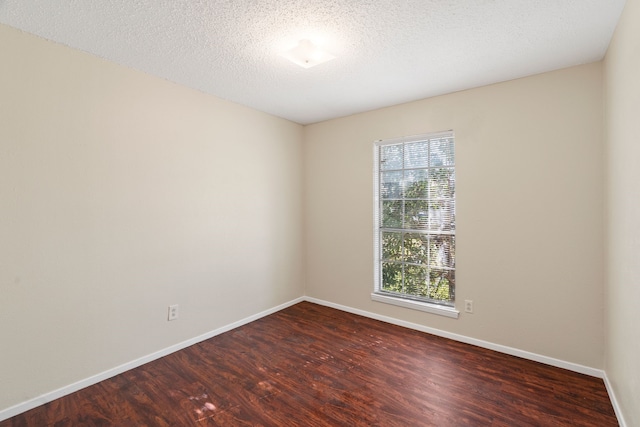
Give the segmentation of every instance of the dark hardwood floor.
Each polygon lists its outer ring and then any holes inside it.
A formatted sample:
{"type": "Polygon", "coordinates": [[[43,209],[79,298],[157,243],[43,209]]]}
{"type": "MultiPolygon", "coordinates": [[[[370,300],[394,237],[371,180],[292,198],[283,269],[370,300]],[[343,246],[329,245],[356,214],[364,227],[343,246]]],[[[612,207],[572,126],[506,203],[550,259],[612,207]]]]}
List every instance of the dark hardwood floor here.
{"type": "Polygon", "coordinates": [[[0,423],[0,427],[36,426],[347,426],[618,426],[615,416],[602,380],[373,320],[306,302],[289,308],[107,380],[0,423]]]}

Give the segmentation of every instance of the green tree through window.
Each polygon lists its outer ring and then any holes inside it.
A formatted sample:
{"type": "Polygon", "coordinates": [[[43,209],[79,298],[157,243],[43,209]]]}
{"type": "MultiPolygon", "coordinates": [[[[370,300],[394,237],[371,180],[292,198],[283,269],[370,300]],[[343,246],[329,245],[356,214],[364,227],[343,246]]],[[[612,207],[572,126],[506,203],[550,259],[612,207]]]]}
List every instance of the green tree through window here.
{"type": "Polygon", "coordinates": [[[452,306],[455,299],[455,179],[454,138],[452,132],[447,132],[376,143],[376,259],[376,282],[375,292],[452,306]]]}

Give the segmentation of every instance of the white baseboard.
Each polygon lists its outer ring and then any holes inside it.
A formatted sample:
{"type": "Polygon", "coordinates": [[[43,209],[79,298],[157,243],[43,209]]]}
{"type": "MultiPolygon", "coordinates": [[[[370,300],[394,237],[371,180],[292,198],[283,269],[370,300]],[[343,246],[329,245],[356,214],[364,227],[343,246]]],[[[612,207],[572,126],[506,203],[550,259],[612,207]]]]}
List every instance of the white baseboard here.
{"type": "Polygon", "coordinates": [[[92,385],[170,354],[211,338],[269,315],[295,304],[304,301],[304,297],[300,297],[264,311],[224,326],[207,333],[174,345],[113,368],[85,379],[79,381],[2,410],[0,410],[0,422],[34,408],[92,385]]]}
{"type": "Polygon", "coordinates": [[[549,357],[502,345],[465,336],[417,324],[378,314],[310,297],[306,296],[303,300],[355,314],[423,332],[488,349],[534,361],[580,373],[599,378],[604,378],[604,371],[602,370],[549,357]]]}
{"type": "Polygon", "coordinates": [[[615,393],[612,385],[610,382],[608,377],[606,371],[603,379],[615,413],[620,427],[626,427],[627,425],[620,407],[615,393]]]}
{"type": "Polygon", "coordinates": [[[207,333],[166,348],[74,383],[18,404],[0,411],[0,421],[4,420],[82,389],[180,350],[269,315],[300,302],[306,301],[389,323],[461,342],[561,368],[603,379],[619,423],[621,427],[627,427],[612,387],[604,371],[597,369],[493,343],[449,332],[350,307],[310,297],[301,297],[224,326],[207,333]]]}
{"type": "Polygon", "coordinates": [[[310,302],[389,323],[465,343],[511,355],[591,376],[603,379],[607,391],[620,427],[626,427],[627,425],[612,386],[604,370],[597,369],[549,357],[506,346],[436,329],[378,314],[306,296],[304,300],[310,302]]]}

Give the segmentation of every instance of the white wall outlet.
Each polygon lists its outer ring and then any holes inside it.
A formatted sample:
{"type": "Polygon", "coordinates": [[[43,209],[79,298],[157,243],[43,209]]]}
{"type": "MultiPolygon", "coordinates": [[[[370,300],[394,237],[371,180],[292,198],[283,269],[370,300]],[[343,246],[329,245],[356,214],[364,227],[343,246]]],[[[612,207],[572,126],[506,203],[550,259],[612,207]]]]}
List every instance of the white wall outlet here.
{"type": "Polygon", "coordinates": [[[473,301],[471,300],[465,300],[464,303],[464,309],[466,313],[473,313],[473,301]]]}
{"type": "Polygon", "coordinates": [[[177,304],[173,305],[170,305],[168,308],[168,321],[176,320],[178,318],[179,312],[179,305],[177,304]]]}

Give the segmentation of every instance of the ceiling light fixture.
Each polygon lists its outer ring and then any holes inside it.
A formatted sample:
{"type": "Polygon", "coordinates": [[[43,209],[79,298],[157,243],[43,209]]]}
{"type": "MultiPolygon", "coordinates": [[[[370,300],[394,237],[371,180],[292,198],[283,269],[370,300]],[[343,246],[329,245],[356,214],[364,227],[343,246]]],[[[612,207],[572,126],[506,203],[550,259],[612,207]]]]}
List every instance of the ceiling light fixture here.
{"type": "Polygon", "coordinates": [[[321,49],[309,40],[305,39],[299,41],[298,45],[280,54],[296,64],[304,68],[309,68],[331,60],[335,58],[335,56],[321,49]]]}

